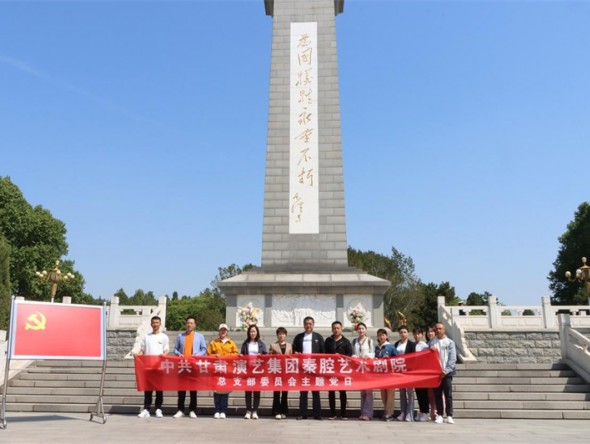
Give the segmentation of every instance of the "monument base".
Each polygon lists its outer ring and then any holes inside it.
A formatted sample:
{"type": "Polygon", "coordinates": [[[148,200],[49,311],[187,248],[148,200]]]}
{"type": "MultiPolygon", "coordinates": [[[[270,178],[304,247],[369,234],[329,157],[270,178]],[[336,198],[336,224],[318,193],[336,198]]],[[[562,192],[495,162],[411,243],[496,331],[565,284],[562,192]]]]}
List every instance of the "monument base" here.
{"type": "Polygon", "coordinates": [[[355,268],[344,267],[339,269],[332,269],[307,271],[291,269],[287,271],[264,268],[256,268],[220,282],[219,286],[226,297],[226,322],[230,328],[240,329],[246,327],[249,313],[255,317],[257,325],[261,327],[302,327],[305,316],[313,316],[316,327],[329,327],[333,321],[340,320],[345,328],[354,326],[347,313],[355,308],[364,314],[363,322],[370,327],[383,327],[383,295],[390,285],[389,281],[376,277],[355,268]]]}

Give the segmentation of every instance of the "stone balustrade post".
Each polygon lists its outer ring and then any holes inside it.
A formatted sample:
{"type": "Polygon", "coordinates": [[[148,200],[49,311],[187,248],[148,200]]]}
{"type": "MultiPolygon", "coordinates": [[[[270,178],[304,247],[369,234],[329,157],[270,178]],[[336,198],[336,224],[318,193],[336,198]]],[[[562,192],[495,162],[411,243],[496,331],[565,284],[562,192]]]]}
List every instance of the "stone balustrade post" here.
{"type": "MultiPolygon", "coordinates": [[[[555,311],[551,305],[550,297],[544,296],[546,297],[542,297],[542,309],[544,328],[554,328],[556,320],[555,311]]],[[[569,316],[568,321],[569,323],[569,316]]]]}
{"type": "Polygon", "coordinates": [[[569,314],[560,314],[558,317],[560,336],[561,358],[564,359],[568,359],[568,343],[569,339],[567,331],[571,326],[571,320],[569,314]]]}
{"type": "Polygon", "coordinates": [[[111,304],[110,304],[108,324],[107,328],[112,328],[110,329],[118,328],[119,322],[119,297],[113,296],[111,299],[111,304]]]}
{"type": "Polygon", "coordinates": [[[446,304],[445,296],[437,296],[437,311],[438,321],[441,322],[444,318],[445,302],[446,304]]]}
{"type": "Polygon", "coordinates": [[[159,315],[161,318],[161,326],[163,332],[165,330],[166,322],[166,317],[167,297],[165,296],[160,296],[158,300],[158,307],[159,315]]]}
{"type": "Polygon", "coordinates": [[[489,311],[488,315],[489,323],[490,328],[498,328],[500,324],[500,315],[499,308],[497,304],[497,297],[491,295],[488,299],[488,303],[489,311]]]}

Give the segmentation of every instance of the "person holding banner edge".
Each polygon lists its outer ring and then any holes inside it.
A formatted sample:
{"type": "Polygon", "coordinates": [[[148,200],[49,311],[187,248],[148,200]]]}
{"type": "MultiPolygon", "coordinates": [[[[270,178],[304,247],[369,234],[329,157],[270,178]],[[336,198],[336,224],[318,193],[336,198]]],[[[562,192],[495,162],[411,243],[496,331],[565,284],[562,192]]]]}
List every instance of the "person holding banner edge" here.
{"type": "MultiPolygon", "coordinates": [[[[144,355],[149,356],[166,356],[169,351],[169,339],[167,335],[160,331],[161,323],[161,318],[158,316],[153,316],[151,319],[152,332],[148,333],[141,341],[141,348],[137,355],[138,356],[144,355]]],[[[138,416],[140,418],[146,418],[150,417],[150,410],[152,402],[152,398],[153,394],[151,390],[144,392],[144,405],[143,409],[138,416]]],[[[156,391],[155,408],[155,414],[157,418],[162,418],[163,391],[156,391]]]]}
{"type": "Polygon", "coordinates": [[[453,340],[447,337],[444,324],[440,323],[435,324],[436,337],[429,342],[430,348],[439,352],[442,379],[440,385],[434,389],[434,393],[437,407],[437,415],[434,421],[437,424],[443,423],[443,413],[446,413],[447,416],[444,422],[448,424],[454,424],[453,416],[452,380],[456,370],[456,346],[453,340]]]}
{"type": "MultiPolygon", "coordinates": [[[[185,325],[186,331],[178,335],[175,345],[174,351],[174,355],[179,356],[203,356],[207,354],[207,349],[203,335],[199,333],[195,332],[196,326],[196,318],[193,316],[187,316],[185,325]]],[[[178,410],[172,417],[179,418],[185,416],[185,407],[186,391],[178,391],[178,410]]],[[[189,414],[190,418],[197,419],[197,391],[190,391],[190,395],[189,414]]]]}

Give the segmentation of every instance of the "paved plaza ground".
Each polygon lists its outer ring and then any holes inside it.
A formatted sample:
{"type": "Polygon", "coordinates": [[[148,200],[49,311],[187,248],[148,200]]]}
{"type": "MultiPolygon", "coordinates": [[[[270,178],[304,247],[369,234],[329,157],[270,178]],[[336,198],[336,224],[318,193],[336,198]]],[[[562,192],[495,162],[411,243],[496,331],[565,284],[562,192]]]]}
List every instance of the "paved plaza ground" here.
{"type": "Polygon", "coordinates": [[[365,422],[354,420],[344,421],[314,420],[298,421],[291,419],[280,421],[269,418],[247,421],[240,417],[218,420],[208,417],[174,419],[170,417],[141,419],[128,415],[109,415],[106,424],[89,422],[89,415],[73,414],[52,414],[8,413],[8,427],[0,432],[0,444],[61,443],[105,444],[112,443],[220,443],[279,443],[283,444],[306,443],[312,444],[369,443],[454,443],[480,443],[487,442],[510,443],[518,442],[535,443],[566,443],[588,442],[590,434],[590,422],[586,420],[508,420],[458,419],[455,425],[424,423],[387,423],[379,421],[365,422]]]}

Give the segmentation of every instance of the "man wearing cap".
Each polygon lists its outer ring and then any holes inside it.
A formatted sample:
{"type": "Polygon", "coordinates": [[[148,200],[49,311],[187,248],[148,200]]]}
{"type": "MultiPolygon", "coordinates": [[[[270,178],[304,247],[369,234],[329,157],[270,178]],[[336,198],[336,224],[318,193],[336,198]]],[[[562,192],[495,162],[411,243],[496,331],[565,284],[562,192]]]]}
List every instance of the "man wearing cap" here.
{"type": "MultiPolygon", "coordinates": [[[[218,358],[224,356],[238,355],[238,349],[234,341],[227,336],[228,332],[228,326],[225,324],[220,324],[218,331],[219,333],[219,337],[211,341],[207,349],[207,356],[214,356],[218,358]]],[[[229,392],[219,392],[215,391],[214,396],[215,411],[214,418],[217,419],[226,419],[228,404],[229,392]]]]}
{"type": "MultiPolygon", "coordinates": [[[[195,332],[196,324],[196,319],[192,316],[188,316],[185,325],[186,331],[178,335],[174,350],[174,355],[179,356],[204,356],[207,350],[204,338],[200,333],[195,332]]],[[[186,391],[178,391],[178,410],[172,417],[179,418],[185,416],[185,407],[186,391]]],[[[190,391],[190,395],[189,414],[190,418],[197,418],[196,410],[197,408],[197,391],[190,391]]]]}

